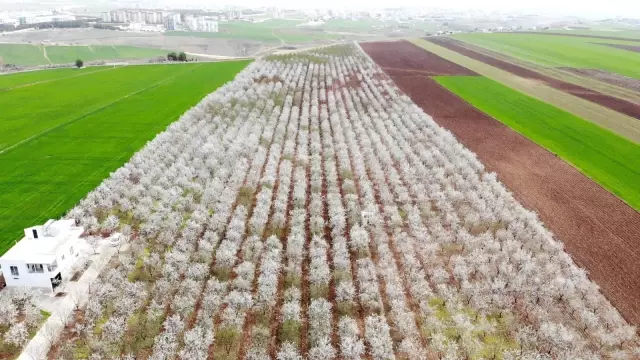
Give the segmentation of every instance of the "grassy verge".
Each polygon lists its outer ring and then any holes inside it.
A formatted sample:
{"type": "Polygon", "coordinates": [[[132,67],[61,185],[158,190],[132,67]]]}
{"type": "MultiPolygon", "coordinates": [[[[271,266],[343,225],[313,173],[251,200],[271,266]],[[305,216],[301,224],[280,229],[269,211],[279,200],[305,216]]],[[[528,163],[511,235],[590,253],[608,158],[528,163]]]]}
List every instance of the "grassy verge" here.
{"type": "Polygon", "coordinates": [[[557,155],[577,168],[586,175],[616,195],[637,210],[640,210],[640,146],[609,131],[546,103],[513,90],[490,79],[482,77],[450,76],[452,77],[436,77],[435,80],[474,106],[557,155]]]}

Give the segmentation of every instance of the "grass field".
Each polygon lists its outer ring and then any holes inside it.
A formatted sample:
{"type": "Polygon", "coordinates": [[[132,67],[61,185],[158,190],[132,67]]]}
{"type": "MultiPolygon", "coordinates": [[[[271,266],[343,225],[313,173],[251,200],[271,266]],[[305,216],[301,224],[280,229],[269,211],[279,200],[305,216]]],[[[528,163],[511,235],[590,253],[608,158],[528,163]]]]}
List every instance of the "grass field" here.
{"type": "MultiPolygon", "coordinates": [[[[108,174],[122,165],[144,144],[207,94],[234,77],[248,62],[230,62],[170,65],[132,66],[105,70],[82,76],[71,77],[0,92],[0,106],[3,110],[3,120],[0,124],[0,216],[0,253],[4,253],[19,236],[22,228],[61,215],[101,182],[108,174]]],[[[51,78],[51,73],[41,72],[43,78],[51,78]]]]}
{"type": "Polygon", "coordinates": [[[640,122],[636,119],[584,99],[575,96],[542,83],[517,76],[511,73],[460,54],[428,41],[421,39],[412,39],[411,42],[420,47],[434,53],[439,56],[463,66],[479,74],[496,81],[502,84],[573,114],[580,118],[591,122],[608,129],[619,135],[636,142],[640,144],[640,122]]]}
{"type": "Polygon", "coordinates": [[[27,86],[47,82],[54,81],[66,78],[85,75],[93,72],[105,70],[103,67],[87,67],[82,69],[72,68],[65,68],[42,71],[33,71],[4,75],[0,75],[0,91],[5,91],[9,89],[23,86],[27,86]]]}
{"type": "Polygon", "coordinates": [[[49,63],[44,56],[43,50],[41,46],[22,44],[0,44],[0,63],[5,64],[10,64],[28,66],[48,64],[49,63]]]}
{"type": "Polygon", "coordinates": [[[79,58],[85,61],[102,60],[110,60],[115,59],[122,60],[146,58],[150,58],[158,56],[166,56],[169,51],[160,49],[142,48],[130,46],[49,46],[46,48],[48,56],[52,63],[70,63],[79,58]]]}
{"type": "Polygon", "coordinates": [[[460,40],[529,61],[532,61],[544,66],[565,66],[581,68],[591,68],[604,70],[635,78],[640,78],[640,54],[599,44],[604,43],[635,45],[638,43],[604,39],[530,34],[509,33],[477,34],[460,34],[453,37],[460,40]]]}
{"type": "Polygon", "coordinates": [[[166,55],[169,51],[161,49],[142,48],[130,46],[45,46],[21,44],[0,44],[0,56],[2,59],[2,63],[26,66],[71,63],[79,58],[85,61],[104,60],[125,60],[147,58],[166,55]],[[45,50],[48,57],[45,57],[45,50]]]}
{"type": "Polygon", "coordinates": [[[474,106],[559,156],[636,209],[640,210],[640,146],[598,126],[541,101],[525,95],[487,78],[474,76],[450,76],[434,78],[442,85],[474,106]]]}

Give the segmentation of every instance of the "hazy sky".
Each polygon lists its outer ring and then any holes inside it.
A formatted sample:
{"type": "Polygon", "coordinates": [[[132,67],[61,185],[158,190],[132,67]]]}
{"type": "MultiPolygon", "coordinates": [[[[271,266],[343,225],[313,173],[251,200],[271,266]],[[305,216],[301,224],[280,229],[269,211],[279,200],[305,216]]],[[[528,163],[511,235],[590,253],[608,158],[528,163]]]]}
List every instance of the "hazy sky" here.
{"type": "Polygon", "coordinates": [[[259,5],[270,5],[290,7],[347,7],[351,8],[364,7],[388,7],[405,6],[428,7],[433,6],[458,9],[479,8],[489,9],[522,10],[540,11],[558,13],[569,15],[573,13],[582,15],[589,14],[601,17],[619,15],[640,17],[640,0],[608,0],[602,1],[582,0],[442,0],[438,1],[428,0],[324,0],[320,1],[290,0],[234,0],[234,4],[259,5]]]}

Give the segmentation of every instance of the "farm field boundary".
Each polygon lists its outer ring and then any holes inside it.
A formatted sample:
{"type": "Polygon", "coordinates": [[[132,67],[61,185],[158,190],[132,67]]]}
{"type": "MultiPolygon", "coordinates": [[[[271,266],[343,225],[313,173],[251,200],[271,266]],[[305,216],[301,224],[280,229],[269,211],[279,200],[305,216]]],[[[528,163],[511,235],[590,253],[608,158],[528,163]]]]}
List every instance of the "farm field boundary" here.
{"type": "Polygon", "coordinates": [[[629,37],[617,36],[611,36],[601,35],[594,33],[586,33],[564,32],[528,32],[524,31],[522,32],[517,32],[520,34],[548,35],[553,36],[563,36],[583,38],[593,38],[607,40],[617,40],[635,42],[640,42],[640,38],[629,37]]]}
{"type": "MultiPolygon", "coordinates": [[[[639,54],[599,44],[601,41],[596,38],[584,38],[561,36],[550,36],[522,33],[499,33],[491,34],[471,33],[469,34],[456,34],[451,37],[459,40],[494,51],[502,53],[527,61],[533,62],[542,66],[559,67],[595,68],[635,78],[640,78],[640,68],[638,68],[639,54]]],[[[626,40],[608,40],[607,44],[636,45],[639,43],[626,40]]]]}
{"type": "Polygon", "coordinates": [[[573,165],[586,175],[619,197],[636,210],[640,210],[640,191],[637,186],[640,180],[640,145],[627,140],[562,110],[513,90],[492,80],[482,77],[443,76],[434,78],[438,83],[475,107],[552,152],[573,165]]]}
{"type": "MultiPolygon", "coordinates": [[[[79,108],[78,115],[66,117],[64,113],[54,113],[59,119],[46,127],[31,128],[30,139],[0,155],[0,170],[3,175],[0,179],[0,253],[4,252],[19,235],[22,228],[42,222],[48,218],[60,216],[100,183],[110,173],[127,161],[132,154],[201,98],[232,78],[247,65],[249,61],[203,63],[180,66],[161,65],[136,67],[133,71],[138,73],[137,81],[142,82],[142,87],[132,89],[118,85],[118,79],[129,76],[131,67],[118,68],[108,71],[114,96],[109,102],[94,106],[83,102],[82,96],[91,98],[91,92],[105,93],[107,89],[92,85],[91,78],[101,77],[104,73],[88,74],[82,77],[58,80],[55,85],[59,87],[71,84],[75,92],[66,95],[70,104],[79,108]],[[83,78],[89,81],[78,84],[77,80],[83,78]],[[149,81],[144,84],[145,73],[149,81]],[[157,71],[161,71],[161,77],[157,77],[157,71]],[[167,69],[155,69],[163,66],[167,69]]],[[[9,101],[16,91],[22,100],[39,94],[39,90],[46,90],[53,84],[45,83],[0,93],[0,101],[9,101]]],[[[40,102],[40,106],[51,105],[40,102]]]]}
{"type": "MultiPolygon", "coordinates": [[[[500,53],[454,39],[441,37],[439,38],[427,38],[427,40],[474,59],[510,72],[516,75],[536,80],[540,80],[557,89],[596,103],[636,118],[640,118],[640,92],[613,84],[580,75],[562,68],[545,67],[500,53]]],[[[627,78],[631,81],[635,80],[640,83],[639,79],[627,78]]],[[[612,75],[623,76],[611,73],[607,73],[612,75]]]]}
{"type": "Polygon", "coordinates": [[[23,66],[29,66],[53,64],[61,64],[72,63],[79,58],[86,62],[89,61],[112,60],[126,60],[152,58],[160,56],[164,56],[170,51],[168,50],[153,48],[146,48],[124,45],[75,45],[71,46],[61,45],[41,45],[19,44],[0,43],[0,59],[2,63],[23,66]]]}
{"type": "Polygon", "coordinates": [[[572,68],[556,68],[566,73],[577,74],[581,76],[581,79],[594,79],[596,82],[610,84],[620,88],[627,89],[640,94],[640,80],[631,78],[597,69],[586,69],[572,68]]]}
{"type": "Polygon", "coordinates": [[[640,45],[633,46],[631,45],[616,44],[598,43],[600,45],[609,46],[614,48],[621,49],[633,52],[640,53],[640,45]]]}
{"type": "Polygon", "coordinates": [[[636,119],[618,112],[551,87],[538,81],[526,79],[482,62],[468,57],[431,42],[420,39],[411,39],[414,44],[443,58],[457,63],[484,76],[497,81],[509,87],[562,109],[586,120],[593,122],[635,142],[640,142],[640,122],[636,119]]]}
{"type": "Polygon", "coordinates": [[[640,304],[636,301],[640,294],[640,270],[636,265],[640,260],[640,214],[567,163],[542,147],[467,103],[429,77],[404,74],[395,74],[389,76],[406,94],[441,126],[451,131],[464,146],[475,152],[488,170],[496,172],[500,179],[526,207],[536,210],[542,220],[564,243],[565,247],[579,265],[587,269],[591,278],[601,287],[603,292],[625,317],[634,325],[640,324],[640,304]]]}

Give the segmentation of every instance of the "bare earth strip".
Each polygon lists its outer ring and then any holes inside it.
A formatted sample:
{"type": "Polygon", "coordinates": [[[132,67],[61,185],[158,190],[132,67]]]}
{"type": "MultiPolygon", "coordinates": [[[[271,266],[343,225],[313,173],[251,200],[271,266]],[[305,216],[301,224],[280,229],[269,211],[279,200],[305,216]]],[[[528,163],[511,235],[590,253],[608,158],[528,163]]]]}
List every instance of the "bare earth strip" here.
{"type": "MultiPolygon", "coordinates": [[[[640,266],[640,214],[566,163],[541,147],[463,101],[427,76],[396,73],[390,76],[402,90],[440,125],[450,130],[458,140],[475,153],[488,169],[497,173],[500,179],[526,207],[536,210],[543,221],[564,243],[566,248],[578,264],[589,272],[590,277],[602,288],[603,292],[631,324],[640,325],[640,266]]],[[[383,61],[379,52],[373,59],[383,61]]]]}
{"type": "Polygon", "coordinates": [[[566,67],[562,67],[561,70],[577,74],[598,80],[607,83],[628,89],[640,93],[640,80],[605,71],[597,69],[586,69],[566,67]]]}
{"type": "Polygon", "coordinates": [[[579,37],[584,38],[593,38],[609,40],[617,40],[633,42],[640,42],[640,39],[627,38],[621,37],[610,36],[592,35],[578,34],[566,32],[567,33],[544,32],[539,32],[525,31],[523,32],[519,32],[517,33],[532,34],[540,35],[561,36],[579,37]]]}
{"type": "Polygon", "coordinates": [[[477,51],[467,46],[463,43],[449,38],[437,37],[427,39],[431,42],[479,61],[528,79],[540,81],[556,89],[563,91],[606,107],[637,119],[640,119],[640,105],[636,103],[617,98],[594,90],[545,75],[531,69],[516,64],[510,61],[498,59],[491,54],[483,53],[477,51]]]}
{"type": "Polygon", "coordinates": [[[635,142],[640,142],[640,122],[636,119],[605,107],[554,88],[539,81],[524,78],[513,74],[509,72],[486,64],[425,40],[414,38],[413,43],[450,61],[455,62],[486,77],[499,82],[518,91],[538,99],[612,131],[635,142]]]}
{"type": "MultiPolygon", "coordinates": [[[[625,85],[624,81],[617,80],[613,81],[605,81],[603,78],[590,76],[573,70],[589,70],[564,67],[547,67],[539,65],[493,51],[468,43],[451,39],[465,48],[470,49],[478,53],[516,65],[559,80],[593,90],[602,94],[605,94],[640,105],[640,91],[625,85]]],[[[594,70],[618,79],[624,79],[640,83],[640,80],[627,77],[621,75],[600,70],[594,70]]]]}
{"type": "Polygon", "coordinates": [[[596,44],[601,45],[608,46],[616,48],[630,51],[635,52],[639,52],[640,54],[640,46],[635,46],[620,44],[599,43],[598,43],[596,44]]]}

